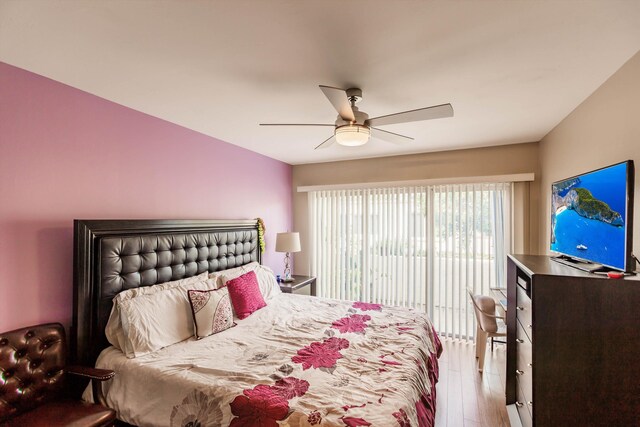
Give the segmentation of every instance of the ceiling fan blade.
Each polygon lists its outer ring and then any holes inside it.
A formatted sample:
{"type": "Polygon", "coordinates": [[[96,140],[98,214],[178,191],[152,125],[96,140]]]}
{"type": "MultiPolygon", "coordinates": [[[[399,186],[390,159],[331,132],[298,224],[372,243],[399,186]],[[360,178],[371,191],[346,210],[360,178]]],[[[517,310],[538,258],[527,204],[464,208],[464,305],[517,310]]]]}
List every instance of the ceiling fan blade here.
{"type": "Polygon", "coordinates": [[[375,128],[371,128],[371,136],[391,143],[400,144],[412,141],[414,140],[414,138],[387,131],[380,129],[375,128]]]}
{"type": "Polygon", "coordinates": [[[320,85],[319,87],[330,102],[336,110],[342,119],[349,121],[355,121],[355,117],[348,97],[345,90],[337,88],[326,86],[320,85]]]}
{"type": "Polygon", "coordinates": [[[329,147],[335,143],[335,135],[333,135],[327,139],[323,142],[317,146],[316,145],[315,150],[329,147]]]}
{"type": "Polygon", "coordinates": [[[374,118],[368,120],[367,124],[371,126],[379,126],[402,123],[450,117],[454,116],[454,112],[451,104],[445,104],[441,105],[435,106],[425,108],[407,111],[374,118]]]}
{"type": "Polygon", "coordinates": [[[333,124],[301,124],[281,123],[261,123],[258,125],[263,126],[328,126],[335,127],[335,125],[333,124]]]}

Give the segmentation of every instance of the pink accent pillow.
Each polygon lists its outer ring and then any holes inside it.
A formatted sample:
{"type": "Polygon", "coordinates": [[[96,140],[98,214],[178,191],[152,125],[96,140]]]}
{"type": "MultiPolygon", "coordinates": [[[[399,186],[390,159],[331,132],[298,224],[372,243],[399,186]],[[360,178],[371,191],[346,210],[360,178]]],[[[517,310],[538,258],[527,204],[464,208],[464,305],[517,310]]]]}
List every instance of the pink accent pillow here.
{"type": "Polygon", "coordinates": [[[228,289],[230,298],[235,312],[239,319],[244,319],[256,311],[266,306],[266,304],[260,290],[257,277],[253,270],[234,279],[227,281],[226,285],[228,289]]]}

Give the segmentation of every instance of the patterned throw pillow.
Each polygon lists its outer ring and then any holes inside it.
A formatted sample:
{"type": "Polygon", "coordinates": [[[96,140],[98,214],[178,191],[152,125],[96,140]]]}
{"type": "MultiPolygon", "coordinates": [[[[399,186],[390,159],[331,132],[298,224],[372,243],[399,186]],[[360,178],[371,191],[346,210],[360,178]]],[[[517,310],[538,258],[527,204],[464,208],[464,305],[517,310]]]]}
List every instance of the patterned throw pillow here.
{"type": "Polygon", "coordinates": [[[256,311],[266,306],[266,304],[260,290],[256,274],[253,270],[227,282],[226,287],[229,291],[229,293],[235,312],[239,319],[244,319],[256,311]]]}
{"type": "Polygon", "coordinates": [[[225,288],[205,291],[195,290],[188,290],[188,296],[191,306],[195,327],[195,336],[198,339],[220,332],[234,326],[232,308],[228,290],[225,288]]]}

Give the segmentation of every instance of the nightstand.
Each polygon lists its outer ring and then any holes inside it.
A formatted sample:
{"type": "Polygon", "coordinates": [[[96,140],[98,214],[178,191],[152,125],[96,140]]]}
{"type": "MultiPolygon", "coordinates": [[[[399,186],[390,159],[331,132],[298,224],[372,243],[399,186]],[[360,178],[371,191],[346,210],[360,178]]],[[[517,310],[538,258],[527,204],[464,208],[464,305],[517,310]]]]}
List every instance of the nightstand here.
{"type": "Polygon", "coordinates": [[[292,293],[299,290],[306,288],[308,285],[310,288],[310,296],[316,296],[316,277],[308,276],[296,275],[292,275],[293,281],[291,282],[280,282],[279,285],[282,292],[287,293],[292,293]]]}

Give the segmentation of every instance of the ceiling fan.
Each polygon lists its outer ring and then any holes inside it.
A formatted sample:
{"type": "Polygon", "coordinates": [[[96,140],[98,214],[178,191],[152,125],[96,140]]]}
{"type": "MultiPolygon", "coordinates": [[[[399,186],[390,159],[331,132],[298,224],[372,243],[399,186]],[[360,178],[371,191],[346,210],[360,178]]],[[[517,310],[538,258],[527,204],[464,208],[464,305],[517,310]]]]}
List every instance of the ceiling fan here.
{"type": "Polygon", "coordinates": [[[417,121],[453,117],[453,109],[451,104],[445,104],[407,111],[373,118],[369,118],[368,114],[359,110],[355,104],[362,99],[362,90],[358,88],[342,89],[320,85],[319,87],[339,114],[334,124],[301,124],[279,123],[261,123],[260,126],[334,126],[334,134],[316,147],[316,149],[329,147],[335,143],[346,146],[360,146],[366,144],[371,137],[398,144],[411,141],[415,138],[413,138],[377,128],[379,126],[417,121]]]}

